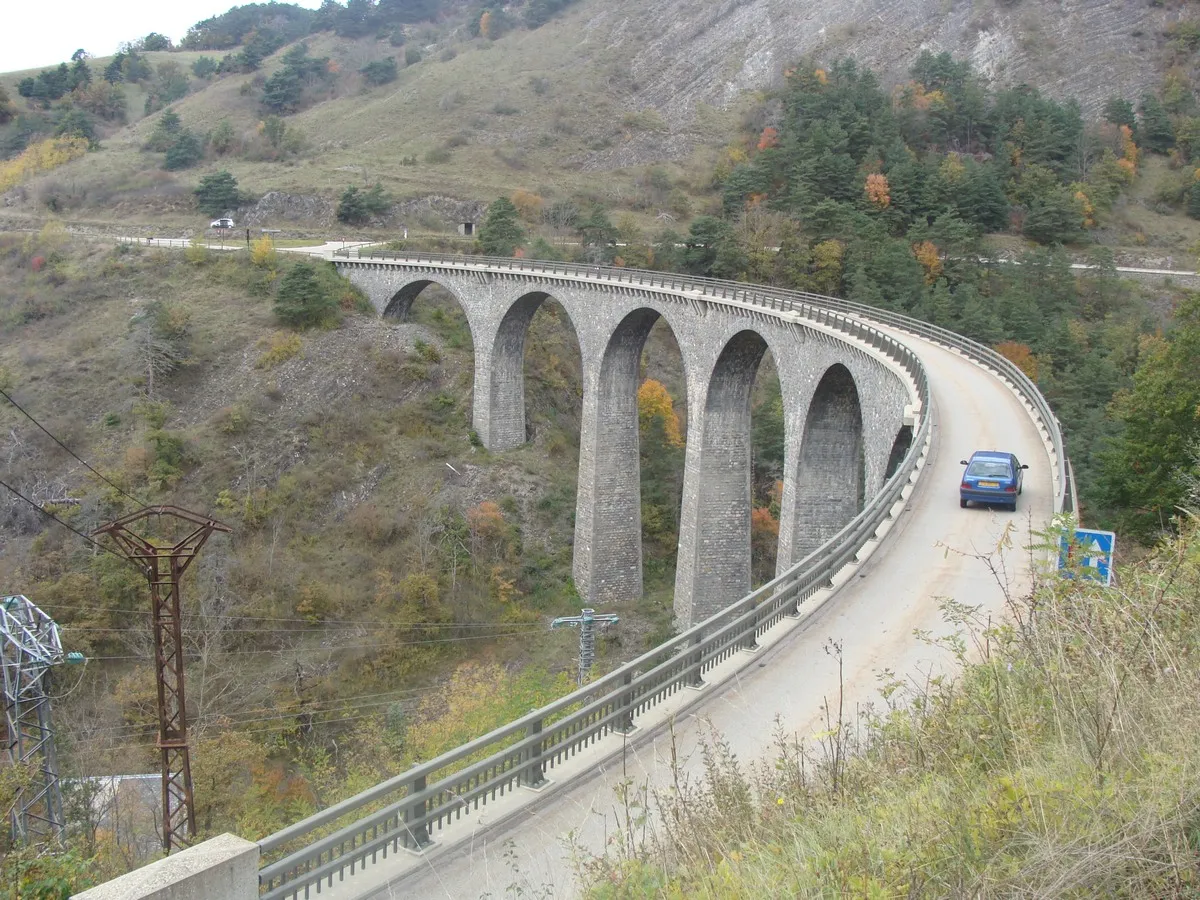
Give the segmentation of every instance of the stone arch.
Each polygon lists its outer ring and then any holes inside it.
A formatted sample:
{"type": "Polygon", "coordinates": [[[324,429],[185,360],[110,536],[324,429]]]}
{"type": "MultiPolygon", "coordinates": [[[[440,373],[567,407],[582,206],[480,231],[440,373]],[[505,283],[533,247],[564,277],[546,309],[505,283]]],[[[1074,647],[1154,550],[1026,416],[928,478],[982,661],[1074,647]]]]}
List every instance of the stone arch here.
{"type": "Polygon", "coordinates": [[[662,318],[678,344],[678,335],[659,311],[644,306],[628,313],[613,330],[604,346],[594,382],[585,393],[575,536],[574,578],[580,595],[597,604],[641,598],[643,588],[643,564],[638,404],[641,358],[651,330],[662,318]]]}
{"type": "Polygon", "coordinates": [[[751,393],[760,363],[769,343],[757,331],[743,330],[734,335],[722,348],[709,379],[700,416],[690,415],[684,494],[684,514],[681,521],[679,562],[677,567],[675,601],[677,620],[694,622],[702,620],[748,592],[751,585],[751,544],[750,540],[752,440],[751,433],[751,393]]]}
{"type": "Polygon", "coordinates": [[[798,467],[795,477],[796,492],[793,555],[795,560],[802,559],[834,535],[861,511],[864,501],[865,472],[863,416],[859,392],[851,372],[842,363],[835,363],[825,371],[810,402],[801,439],[798,467]]]}

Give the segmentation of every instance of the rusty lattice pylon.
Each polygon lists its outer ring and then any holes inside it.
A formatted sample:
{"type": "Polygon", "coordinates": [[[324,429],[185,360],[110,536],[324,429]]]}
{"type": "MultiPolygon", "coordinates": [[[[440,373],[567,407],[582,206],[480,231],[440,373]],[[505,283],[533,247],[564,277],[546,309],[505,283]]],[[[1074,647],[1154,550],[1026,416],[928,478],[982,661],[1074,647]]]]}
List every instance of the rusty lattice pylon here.
{"type": "Polygon", "coordinates": [[[231,532],[230,528],[210,518],[171,505],[145,508],[97,529],[95,535],[108,535],[117,545],[122,553],[146,575],[150,586],[158,704],[159,729],[157,743],[161,757],[163,848],[168,853],[177,848],[189,846],[196,833],[193,793],[188,743],[180,591],[180,578],[214,531],[231,532]],[[195,526],[187,536],[173,545],[161,546],[133,532],[129,526],[146,518],[167,516],[195,526]]]}

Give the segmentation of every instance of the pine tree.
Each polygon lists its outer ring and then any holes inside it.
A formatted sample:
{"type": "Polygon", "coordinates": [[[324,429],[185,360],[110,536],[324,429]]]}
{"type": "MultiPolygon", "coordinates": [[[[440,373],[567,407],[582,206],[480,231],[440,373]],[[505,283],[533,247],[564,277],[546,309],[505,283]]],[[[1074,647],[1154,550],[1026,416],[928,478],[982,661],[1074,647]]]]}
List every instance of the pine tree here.
{"type": "Polygon", "coordinates": [[[316,269],[311,263],[304,262],[295,266],[285,275],[280,284],[274,307],[277,318],[286,325],[302,329],[321,325],[337,316],[338,310],[338,300],[323,288],[316,269]]]}
{"type": "Polygon", "coordinates": [[[209,216],[219,216],[229,210],[236,208],[239,202],[239,194],[237,180],[228,171],[221,171],[215,174],[202,177],[198,186],[194,191],[199,209],[209,216]]]}
{"type": "Polygon", "coordinates": [[[507,197],[500,197],[489,206],[486,218],[479,231],[479,242],[484,253],[488,255],[507,257],[512,256],[517,247],[523,243],[525,235],[519,223],[519,212],[513,203],[507,197]]]}
{"type": "Polygon", "coordinates": [[[1174,130],[1169,117],[1162,105],[1153,95],[1145,94],[1139,103],[1140,123],[1140,132],[1146,149],[1154,153],[1164,154],[1174,146],[1175,140],[1174,130]]]}

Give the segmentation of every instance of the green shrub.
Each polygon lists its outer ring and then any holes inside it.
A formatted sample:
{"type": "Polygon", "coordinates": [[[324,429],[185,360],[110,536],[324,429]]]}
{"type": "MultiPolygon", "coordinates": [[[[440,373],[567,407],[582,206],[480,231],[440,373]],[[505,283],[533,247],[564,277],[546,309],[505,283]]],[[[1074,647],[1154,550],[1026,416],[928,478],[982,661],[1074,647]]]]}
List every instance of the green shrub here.
{"type": "Polygon", "coordinates": [[[321,326],[338,319],[339,314],[339,300],[329,292],[323,284],[314,265],[303,261],[291,269],[281,280],[274,307],[275,316],[284,324],[301,329],[321,326]]]}

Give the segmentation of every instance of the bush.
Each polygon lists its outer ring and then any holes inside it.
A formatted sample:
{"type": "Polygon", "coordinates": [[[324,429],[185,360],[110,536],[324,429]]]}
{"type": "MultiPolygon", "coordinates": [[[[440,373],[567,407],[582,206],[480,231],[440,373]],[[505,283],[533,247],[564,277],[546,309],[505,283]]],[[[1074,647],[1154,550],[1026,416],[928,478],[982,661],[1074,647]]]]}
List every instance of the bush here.
{"type": "Polygon", "coordinates": [[[373,86],[378,86],[394,81],[399,73],[395,57],[389,57],[383,60],[377,60],[367,64],[360,71],[367,83],[373,86]]]}
{"type": "Polygon", "coordinates": [[[240,198],[236,179],[226,170],[211,175],[202,177],[198,186],[194,192],[199,210],[210,216],[219,216],[228,210],[236,208],[240,198]]]}
{"type": "Polygon", "coordinates": [[[207,56],[202,56],[193,62],[191,69],[194,76],[198,78],[205,79],[211,78],[217,72],[218,63],[214,58],[207,56]]]}
{"type": "Polygon", "coordinates": [[[410,66],[415,65],[422,61],[422,55],[419,50],[413,47],[407,47],[405,51],[405,65],[410,66]]]}
{"type": "Polygon", "coordinates": [[[373,217],[384,214],[391,205],[391,200],[383,190],[381,184],[377,183],[364,193],[354,186],[347,188],[340,198],[336,213],[338,220],[348,224],[363,224],[373,217]]]}
{"type": "Polygon", "coordinates": [[[321,326],[336,320],[339,315],[339,300],[329,292],[318,275],[317,269],[312,263],[302,262],[291,269],[281,281],[274,307],[275,316],[283,323],[292,327],[302,329],[321,326]]]}
{"type": "Polygon", "coordinates": [[[188,168],[199,162],[203,157],[203,147],[198,136],[190,130],[184,128],[167,151],[163,166],[165,170],[173,171],[188,168]]]}

